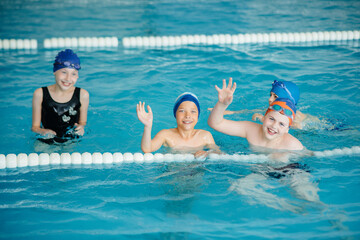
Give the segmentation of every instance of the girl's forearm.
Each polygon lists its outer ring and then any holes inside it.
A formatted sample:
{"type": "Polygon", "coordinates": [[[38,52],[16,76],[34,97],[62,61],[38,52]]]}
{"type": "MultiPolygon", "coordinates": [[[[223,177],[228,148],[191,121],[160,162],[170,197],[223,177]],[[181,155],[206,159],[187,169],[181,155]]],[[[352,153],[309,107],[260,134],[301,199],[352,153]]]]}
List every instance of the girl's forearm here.
{"type": "Polygon", "coordinates": [[[50,129],[46,129],[36,126],[32,126],[31,130],[36,133],[42,135],[51,134],[56,135],[56,132],[50,129]]]}

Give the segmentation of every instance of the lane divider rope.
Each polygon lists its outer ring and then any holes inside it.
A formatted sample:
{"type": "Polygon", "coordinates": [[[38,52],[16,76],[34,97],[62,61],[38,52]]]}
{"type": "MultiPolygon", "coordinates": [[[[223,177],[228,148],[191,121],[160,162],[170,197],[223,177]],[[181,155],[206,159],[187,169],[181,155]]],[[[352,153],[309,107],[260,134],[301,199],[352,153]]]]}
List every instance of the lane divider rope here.
{"type": "Polygon", "coordinates": [[[139,37],[126,37],[122,39],[123,46],[128,48],[135,47],[160,47],[186,45],[207,45],[230,44],[264,43],[283,43],[306,42],[342,41],[353,40],[360,40],[360,31],[354,30],[356,31],[336,31],[314,32],[277,33],[263,33],[241,34],[232,34],[234,35],[226,34],[202,35],[192,35],[170,36],[161,36],[139,37]]]}
{"type": "MultiPolygon", "coordinates": [[[[230,34],[196,35],[161,36],[135,37],[124,37],[122,40],[117,37],[89,37],[47,38],[43,40],[42,45],[45,49],[70,47],[74,48],[79,47],[91,47],[95,48],[100,47],[118,47],[120,41],[125,48],[148,47],[162,47],[188,45],[210,45],[231,44],[235,45],[239,44],[262,43],[290,43],[313,42],[342,41],[360,40],[360,31],[356,30],[351,31],[323,31],[316,32],[264,33],[230,34]]],[[[39,45],[37,39],[0,39],[0,49],[37,49],[39,45]]]]}
{"type": "Polygon", "coordinates": [[[75,38],[53,38],[45,39],[43,44],[44,48],[54,48],[73,47],[118,47],[118,42],[119,42],[117,37],[81,37],[77,38],[73,37],[75,38]]]}
{"type": "MultiPolygon", "coordinates": [[[[195,158],[193,154],[178,154],[144,153],[146,154],[138,153],[112,153],[108,152],[102,153],[97,152],[93,153],[85,152],[83,153],[76,152],[72,153],[50,153],[52,154],[44,153],[32,153],[28,155],[23,153],[17,154],[0,154],[0,169],[11,169],[16,168],[37,166],[54,165],[80,165],[103,164],[132,163],[175,162],[211,161],[224,160],[228,160],[237,162],[256,163],[263,163],[270,160],[268,156],[263,154],[235,154],[231,155],[210,153],[207,158],[195,158]]],[[[319,158],[336,156],[360,154],[360,146],[353,146],[355,147],[312,152],[314,156],[319,158]]]]}
{"type": "Polygon", "coordinates": [[[36,39],[0,39],[0,49],[6,49],[4,50],[11,49],[37,49],[38,47],[38,43],[36,39]]]}

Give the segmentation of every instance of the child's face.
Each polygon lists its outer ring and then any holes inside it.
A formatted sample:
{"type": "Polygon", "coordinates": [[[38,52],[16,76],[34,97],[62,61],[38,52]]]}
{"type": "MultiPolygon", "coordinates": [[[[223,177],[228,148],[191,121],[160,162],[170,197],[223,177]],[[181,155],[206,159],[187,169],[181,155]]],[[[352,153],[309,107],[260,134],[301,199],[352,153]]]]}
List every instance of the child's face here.
{"type": "Polygon", "coordinates": [[[269,101],[269,105],[271,105],[271,104],[274,100],[278,98],[278,96],[273,92],[271,92],[270,95],[269,101]]]}
{"type": "Polygon", "coordinates": [[[78,74],[78,70],[70,68],[63,68],[58,70],[54,73],[55,77],[56,84],[63,90],[66,90],[70,88],[75,85],[79,76],[78,74]]]}
{"type": "Polygon", "coordinates": [[[176,115],[177,124],[178,128],[181,128],[185,130],[189,130],[194,129],[194,128],[198,121],[198,110],[194,102],[188,101],[183,101],[185,102],[181,103],[177,110],[176,115]]]}
{"type": "Polygon", "coordinates": [[[265,115],[263,124],[262,126],[265,137],[270,140],[277,138],[282,136],[289,131],[289,121],[288,117],[278,112],[274,111],[270,111],[265,115]]]}

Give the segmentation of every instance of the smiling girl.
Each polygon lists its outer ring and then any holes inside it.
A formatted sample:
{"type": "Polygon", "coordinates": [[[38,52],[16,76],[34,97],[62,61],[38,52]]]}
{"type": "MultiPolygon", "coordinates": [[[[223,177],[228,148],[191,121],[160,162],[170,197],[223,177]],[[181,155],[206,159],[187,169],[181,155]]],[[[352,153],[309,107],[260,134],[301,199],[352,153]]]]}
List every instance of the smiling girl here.
{"type": "Polygon", "coordinates": [[[36,89],[33,95],[32,131],[33,131],[43,136],[42,140],[49,143],[56,142],[64,142],[71,138],[84,134],[84,130],[87,120],[87,111],[89,103],[89,93],[85,90],[74,86],[78,80],[80,67],[80,60],[76,54],[70,49],[66,49],[66,50],[59,52],[55,59],[53,66],[53,73],[55,77],[55,84],[49,86],[36,89]]]}

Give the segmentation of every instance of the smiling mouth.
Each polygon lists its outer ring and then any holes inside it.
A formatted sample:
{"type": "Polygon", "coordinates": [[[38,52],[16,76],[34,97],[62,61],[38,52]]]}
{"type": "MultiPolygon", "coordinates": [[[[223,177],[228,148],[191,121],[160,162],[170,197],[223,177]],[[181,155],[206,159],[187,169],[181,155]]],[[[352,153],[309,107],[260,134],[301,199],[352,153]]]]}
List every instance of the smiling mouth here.
{"type": "Polygon", "coordinates": [[[269,134],[269,135],[273,135],[277,134],[277,132],[269,128],[267,129],[269,134]]]}
{"type": "Polygon", "coordinates": [[[193,122],[191,121],[183,121],[184,124],[191,124],[193,122]]]}

